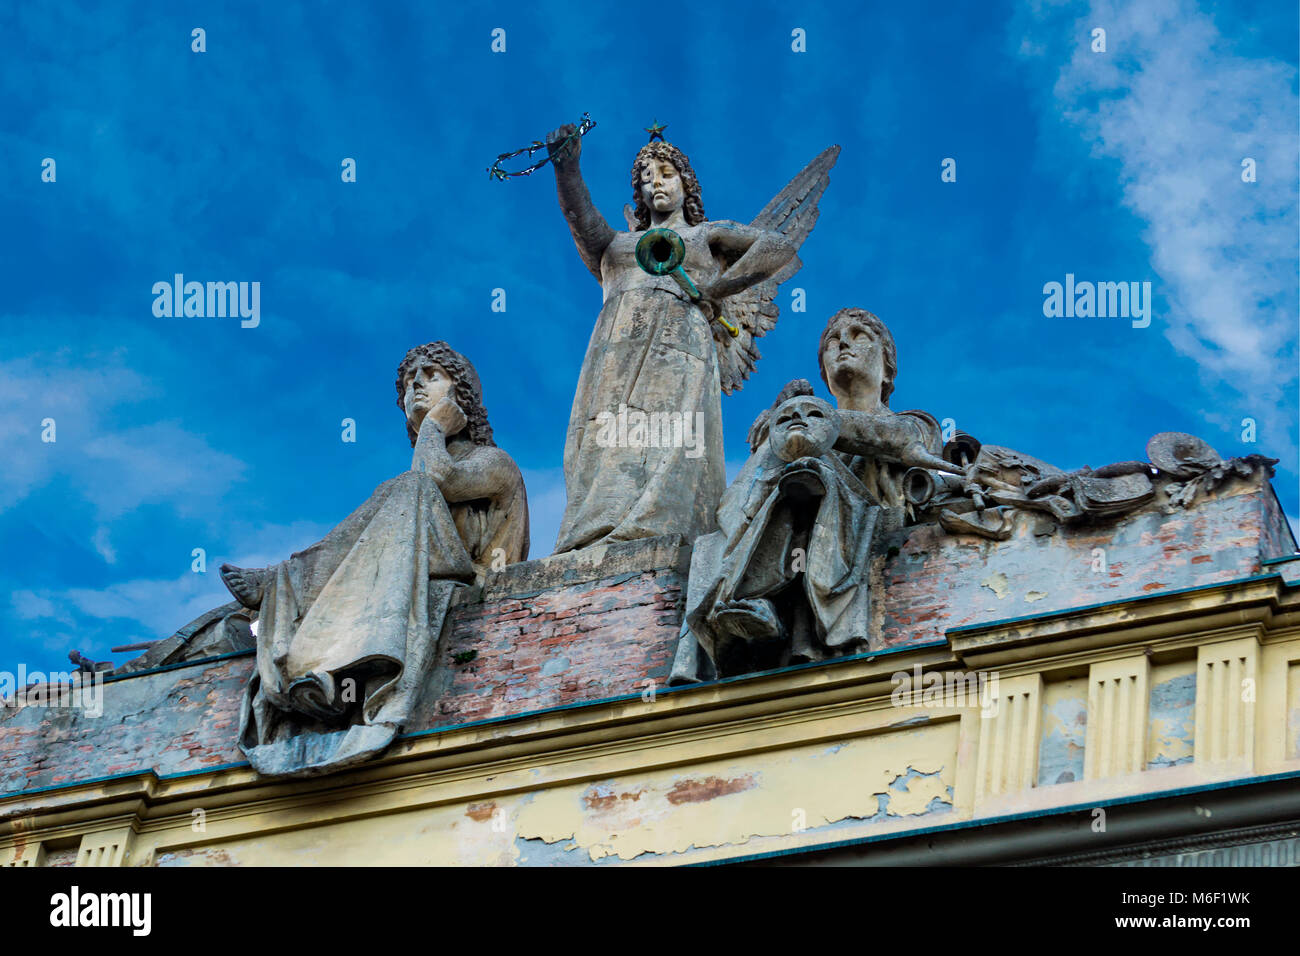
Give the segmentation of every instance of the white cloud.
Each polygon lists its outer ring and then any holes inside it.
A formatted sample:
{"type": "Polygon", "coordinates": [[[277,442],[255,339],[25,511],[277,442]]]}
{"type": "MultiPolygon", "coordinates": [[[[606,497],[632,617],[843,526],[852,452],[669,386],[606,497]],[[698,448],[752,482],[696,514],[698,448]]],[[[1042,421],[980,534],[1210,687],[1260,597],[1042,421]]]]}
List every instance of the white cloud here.
{"type": "Polygon", "coordinates": [[[92,543],[96,550],[108,565],[116,563],[116,552],[111,543],[109,535],[109,529],[105,526],[99,526],[92,538],[92,543]]]}
{"type": "Polygon", "coordinates": [[[49,619],[70,627],[74,625],[73,617],[63,608],[58,607],[47,597],[28,590],[16,590],[11,595],[11,607],[17,618],[25,620],[38,619],[49,619]]]}
{"type": "Polygon", "coordinates": [[[1025,32],[1019,51],[1029,57],[1046,57],[1063,42],[1072,48],[1045,108],[1078,129],[1092,143],[1093,156],[1117,160],[1124,203],[1147,224],[1143,235],[1170,307],[1168,315],[1154,317],[1176,349],[1196,361],[1208,382],[1222,382],[1246,397],[1273,454],[1291,458],[1293,422],[1277,410],[1290,402],[1296,362],[1296,122],[1295,67],[1283,61],[1240,56],[1212,19],[1187,0],[1153,0],[1139,4],[1094,0],[1085,18],[1068,23],[1046,19],[1061,6],[1036,3],[1012,26],[1025,32]],[[1107,53],[1094,53],[1087,38],[1095,25],[1106,28],[1107,53]],[[1243,183],[1241,161],[1248,156],[1257,162],[1258,182],[1243,183]]]}
{"type": "Polygon", "coordinates": [[[66,352],[43,356],[0,361],[0,446],[5,450],[0,459],[0,511],[8,510],[75,458],[66,451],[100,421],[103,412],[126,395],[142,397],[149,393],[139,375],[110,360],[88,366],[75,366],[66,352]],[[53,443],[41,438],[51,418],[53,443]]]}
{"type": "Polygon", "coordinates": [[[245,467],[242,461],[212,448],[202,439],[173,422],[159,422],[99,435],[86,442],[83,453],[95,478],[82,483],[84,494],[95,505],[99,516],[110,519],[122,515],[147,502],[167,502],[181,515],[205,515],[219,502],[229,488],[242,477],[245,467]]]}
{"type": "MultiPolygon", "coordinates": [[[[126,628],[115,628],[114,644],[166,638],[200,615],[232,600],[220,579],[217,567],[224,561],[244,567],[261,567],[279,562],[323,537],[330,529],[314,522],[298,522],[286,525],[239,526],[234,532],[235,544],[229,550],[230,557],[209,553],[205,573],[186,571],[173,578],[134,578],[97,588],[29,589],[14,591],[9,601],[14,618],[32,623],[42,632],[51,632],[56,624],[64,634],[59,641],[45,642],[49,651],[64,651],[78,646],[77,639],[65,633],[81,631],[78,623],[129,622],[126,628]]],[[[108,647],[91,647],[82,634],[80,649],[99,659],[106,659],[108,647]]]]}
{"type": "MultiPolygon", "coordinates": [[[[165,638],[202,613],[225,602],[229,598],[214,600],[210,576],[186,573],[175,579],[135,579],[114,583],[101,588],[83,588],[27,590],[15,592],[11,597],[11,608],[19,619],[34,622],[41,631],[49,630],[49,622],[56,622],[65,628],[81,631],[75,624],[76,615],[93,619],[97,622],[116,620],[133,622],[135,626],[122,635],[121,643],[165,638]]],[[[54,649],[66,650],[78,646],[75,638],[70,641],[54,649]]],[[[91,655],[103,659],[108,647],[96,648],[91,655]]],[[[90,646],[80,646],[81,650],[91,652],[90,646]]]]}
{"type": "MultiPolygon", "coordinates": [[[[154,387],[114,356],[72,355],[65,351],[0,362],[0,445],[6,453],[0,457],[0,512],[15,506],[34,490],[59,476],[67,480],[93,505],[98,519],[106,523],[146,503],[171,505],[180,515],[203,515],[216,506],[229,487],[242,478],[245,467],[242,461],[216,450],[177,423],[165,421],[125,428],[118,425],[122,407],[156,395],[154,387]],[[52,418],[55,442],[42,441],[43,422],[52,418]]],[[[108,538],[109,528],[101,524],[91,544],[109,564],[117,558],[108,538]]]]}

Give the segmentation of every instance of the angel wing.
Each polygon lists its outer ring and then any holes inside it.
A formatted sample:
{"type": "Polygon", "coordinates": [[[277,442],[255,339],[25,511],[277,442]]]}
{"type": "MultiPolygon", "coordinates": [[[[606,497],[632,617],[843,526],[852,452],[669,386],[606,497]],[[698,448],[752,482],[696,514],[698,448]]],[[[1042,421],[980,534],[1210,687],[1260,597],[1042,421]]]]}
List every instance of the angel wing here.
{"type": "MultiPolygon", "coordinates": [[[[727,395],[739,390],[761,357],[754,341],[775,327],[780,312],[775,300],[778,286],[797,273],[803,264],[797,254],[786,265],[769,279],[722,301],[724,315],[741,330],[734,339],[717,323],[712,324],[715,346],[719,361],[721,388],[727,395]]],[[[829,182],[829,173],[840,153],[840,146],[834,145],[821,152],[775,196],[749,225],[782,234],[798,249],[811,232],[819,216],[818,202],[829,182]]],[[[629,231],[637,231],[633,207],[627,204],[623,209],[629,231]]]]}
{"type": "MultiPolygon", "coordinates": [[[[769,279],[723,300],[722,307],[727,318],[741,330],[739,336],[733,338],[715,323],[714,338],[719,361],[722,391],[729,394],[740,389],[761,357],[755,340],[774,328],[780,313],[775,299],[778,287],[797,273],[803,264],[797,254],[786,265],[769,279]]],[[[838,158],[840,146],[826,148],[786,185],[751,222],[751,226],[781,233],[799,249],[812,230],[819,216],[818,201],[829,183],[829,173],[838,158]]]]}

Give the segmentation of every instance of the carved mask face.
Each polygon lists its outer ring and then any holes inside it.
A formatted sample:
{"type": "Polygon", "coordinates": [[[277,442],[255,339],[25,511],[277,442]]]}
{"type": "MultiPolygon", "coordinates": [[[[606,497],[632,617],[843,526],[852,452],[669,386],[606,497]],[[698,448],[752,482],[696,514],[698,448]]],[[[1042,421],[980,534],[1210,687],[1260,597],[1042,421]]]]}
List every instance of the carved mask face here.
{"type": "Polygon", "coordinates": [[[799,396],[788,400],[778,407],[773,415],[769,433],[769,444],[781,460],[790,462],[802,457],[819,457],[830,451],[839,435],[840,425],[839,416],[829,404],[818,398],[810,396],[799,396]]]}
{"type": "Polygon", "coordinates": [[[641,196],[647,207],[661,214],[667,215],[682,207],[684,200],[684,192],[681,178],[674,164],[667,160],[656,160],[650,159],[643,164],[641,174],[641,196]]]}
{"type": "Polygon", "coordinates": [[[884,348],[880,337],[874,329],[858,319],[850,319],[841,323],[827,340],[822,356],[822,361],[827,373],[827,378],[834,394],[838,398],[849,389],[850,383],[855,379],[863,379],[878,386],[884,380],[884,348]]]}
{"type": "Polygon", "coordinates": [[[408,373],[404,398],[404,405],[408,420],[417,431],[427,412],[444,397],[451,396],[455,382],[442,366],[434,363],[428,363],[408,373]]]}

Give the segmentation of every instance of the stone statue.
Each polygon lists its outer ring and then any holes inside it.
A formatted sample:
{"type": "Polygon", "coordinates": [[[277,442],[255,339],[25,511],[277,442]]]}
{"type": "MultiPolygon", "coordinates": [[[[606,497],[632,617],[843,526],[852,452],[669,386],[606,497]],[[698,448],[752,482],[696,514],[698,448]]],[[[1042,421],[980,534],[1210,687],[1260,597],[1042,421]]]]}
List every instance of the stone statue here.
{"type": "Polygon", "coordinates": [[[714,514],[725,484],[720,392],[738,390],[760,356],[753,342],[776,324],[776,287],[800,267],[796,252],[816,222],[818,202],[839,147],[828,148],[788,185],[751,224],[705,218],[699,183],[686,155],[668,142],[650,142],[639,151],[632,169],[633,206],[625,208],[628,231],[615,231],[593,205],[579,168],[581,141],[571,123],[554,131],[546,138],[561,206],[584,264],[602,284],[604,299],[582,366],[567,433],[564,460],[567,502],[556,546],[557,554],[604,542],[679,533],[689,540],[716,527],[714,514]],[[637,241],[651,227],[673,230],[685,245],[684,271],[699,289],[695,300],[670,276],[654,276],[637,265],[637,241]],[[613,427],[633,417],[634,428],[613,427]],[[738,330],[733,338],[722,322],[738,330]]]}
{"type": "Polygon", "coordinates": [[[494,445],[477,375],[470,362],[441,341],[411,349],[399,366],[396,387],[414,451],[411,470],[387,481],[324,539],[269,569],[245,569],[222,565],[221,576],[240,605],[258,612],[257,668],[245,692],[239,744],[257,771],[273,775],[310,775],[331,771],[371,757],[388,745],[406,721],[429,674],[445,616],[456,590],[483,577],[488,569],[527,559],[528,517],[524,482],[512,458],[494,445]]]}
{"type": "Polygon", "coordinates": [[[938,456],[940,435],[937,422],[923,411],[894,412],[887,407],[897,370],[896,350],[890,332],[878,318],[862,309],[843,309],[831,318],[821,338],[818,364],[838,407],[812,396],[812,387],[803,379],[789,384],[750,430],[752,455],[724,496],[717,513],[721,531],[698,538],[694,546],[683,631],[670,683],[713,679],[870,650],[876,646],[871,621],[870,564],[877,535],[910,519],[903,478],[910,468],[961,471],[938,456]]]}

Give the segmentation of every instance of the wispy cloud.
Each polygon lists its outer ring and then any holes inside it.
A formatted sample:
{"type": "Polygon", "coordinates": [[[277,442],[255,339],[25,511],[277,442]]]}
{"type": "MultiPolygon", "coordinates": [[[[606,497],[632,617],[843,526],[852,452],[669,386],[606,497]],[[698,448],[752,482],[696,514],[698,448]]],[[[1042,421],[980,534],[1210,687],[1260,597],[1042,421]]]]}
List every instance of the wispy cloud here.
{"type": "MultiPolygon", "coordinates": [[[[1051,98],[1043,98],[1046,125],[1059,115],[1084,138],[1097,160],[1116,160],[1124,204],[1146,223],[1143,235],[1171,310],[1157,322],[1174,347],[1197,363],[1206,381],[1227,387],[1243,398],[1239,406],[1259,421],[1270,451],[1294,462],[1294,419],[1278,409],[1292,405],[1296,366],[1297,148],[1296,70],[1292,64],[1271,58],[1242,55],[1210,16],[1188,0],[1153,0],[1139,4],[1099,0],[1086,7],[1035,2],[1011,23],[1021,53],[1049,65],[1056,57],[1061,64],[1051,98]],[[1094,27],[1106,30],[1106,52],[1093,52],[1090,39],[1094,27]],[[1257,182],[1242,182],[1242,163],[1248,157],[1256,162],[1257,182]]],[[[1205,415],[1226,429],[1237,426],[1229,412],[1208,410],[1205,415]]]]}
{"type": "Polygon", "coordinates": [[[0,513],[15,505],[69,462],[62,452],[76,442],[74,436],[87,437],[103,420],[103,412],[127,394],[141,395],[146,389],[140,375],[118,363],[74,363],[67,352],[46,356],[34,356],[0,362],[0,445],[6,452],[0,459],[0,513]],[[41,440],[52,420],[54,443],[41,440]],[[59,446],[60,427],[66,442],[59,446]]]}
{"type": "MultiPolygon", "coordinates": [[[[244,474],[243,462],[218,450],[176,422],[163,421],[123,428],[119,426],[124,407],[155,394],[155,388],[139,374],[125,367],[120,357],[59,352],[0,362],[0,443],[7,451],[0,459],[0,512],[17,505],[33,490],[57,478],[64,479],[92,505],[99,521],[108,522],[146,503],[169,505],[180,515],[203,514],[244,474]]],[[[102,525],[95,530],[92,545],[110,563],[115,559],[107,528],[102,525]]]]}
{"type": "Polygon", "coordinates": [[[100,587],[26,588],[12,592],[9,603],[9,618],[26,637],[19,642],[20,653],[31,655],[37,648],[58,658],[75,648],[103,659],[110,645],[165,638],[200,615],[231,600],[218,575],[218,564],[225,562],[247,567],[263,567],[280,561],[323,537],[329,527],[312,521],[278,525],[239,525],[231,529],[232,542],[223,553],[205,554],[205,571],[188,570],[173,578],[139,577],[116,581],[100,587]]]}

